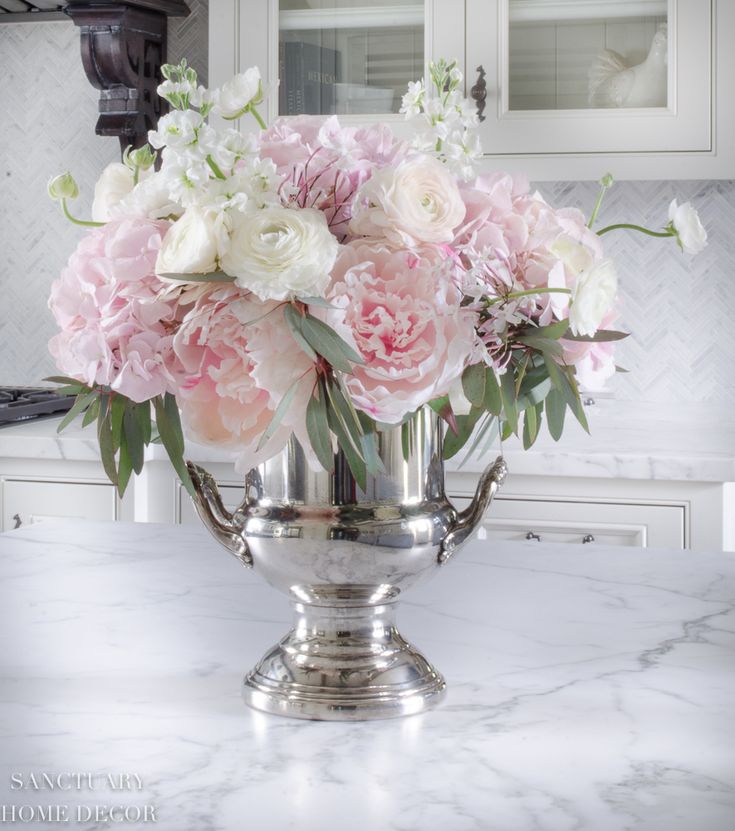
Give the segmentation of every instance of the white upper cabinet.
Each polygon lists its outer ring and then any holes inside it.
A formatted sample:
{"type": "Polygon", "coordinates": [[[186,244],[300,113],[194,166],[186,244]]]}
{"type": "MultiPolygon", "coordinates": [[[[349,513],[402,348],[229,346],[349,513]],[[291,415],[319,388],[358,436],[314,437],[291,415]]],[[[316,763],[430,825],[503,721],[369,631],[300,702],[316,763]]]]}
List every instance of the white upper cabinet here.
{"type": "Polygon", "coordinates": [[[217,84],[249,66],[259,64],[268,83],[264,114],[270,121],[279,115],[337,113],[344,122],[386,120],[400,133],[406,129],[398,110],[407,83],[422,76],[425,60],[439,57],[458,58],[465,73],[467,92],[483,100],[481,135],[488,166],[527,172],[532,180],[596,179],[609,170],[618,179],[735,178],[735,101],[730,84],[735,75],[735,0],[408,0],[210,0],[210,83],[217,84]]]}

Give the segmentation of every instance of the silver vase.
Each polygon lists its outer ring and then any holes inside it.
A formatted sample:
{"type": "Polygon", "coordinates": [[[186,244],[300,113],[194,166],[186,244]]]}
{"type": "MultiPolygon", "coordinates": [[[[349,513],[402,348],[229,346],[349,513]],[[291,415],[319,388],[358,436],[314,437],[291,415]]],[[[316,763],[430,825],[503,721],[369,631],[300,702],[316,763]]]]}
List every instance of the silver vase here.
{"type": "Polygon", "coordinates": [[[393,717],[421,712],[442,699],[446,682],[429,661],[400,635],[395,624],[395,607],[404,590],[431,577],[473,533],[507,471],[501,457],[482,474],[472,504],[458,512],[445,497],[441,452],[442,430],[432,411],[419,411],[409,456],[404,460],[400,427],[380,432],[378,442],[384,472],[368,479],[364,493],[357,485],[341,453],[336,453],[334,473],[311,469],[298,442],[294,438],[282,452],[246,475],[244,501],[232,514],[225,509],[213,478],[196,464],[187,464],[197,493],[194,500],[198,514],[209,530],[242,564],[259,572],[271,585],[289,595],[296,615],[292,629],[244,679],[244,698],[251,707],[280,715],[309,719],[354,720],[393,717]]]}

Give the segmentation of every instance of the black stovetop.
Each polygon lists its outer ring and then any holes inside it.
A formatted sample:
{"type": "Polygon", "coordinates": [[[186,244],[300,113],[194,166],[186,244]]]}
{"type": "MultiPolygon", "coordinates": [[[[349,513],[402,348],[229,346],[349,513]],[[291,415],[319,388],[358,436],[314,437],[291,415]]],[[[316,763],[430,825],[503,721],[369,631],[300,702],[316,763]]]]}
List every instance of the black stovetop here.
{"type": "Polygon", "coordinates": [[[37,418],[46,417],[68,411],[74,402],[75,396],[71,395],[62,395],[49,388],[37,387],[18,387],[0,386],[0,426],[37,418]]]}

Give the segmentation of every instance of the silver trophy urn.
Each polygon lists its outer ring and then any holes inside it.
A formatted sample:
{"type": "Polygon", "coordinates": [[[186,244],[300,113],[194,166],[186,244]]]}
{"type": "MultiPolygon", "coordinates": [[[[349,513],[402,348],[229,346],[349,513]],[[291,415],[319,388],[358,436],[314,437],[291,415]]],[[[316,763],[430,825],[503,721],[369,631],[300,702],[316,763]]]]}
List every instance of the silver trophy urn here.
{"type": "Polygon", "coordinates": [[[254,708],[276,714],[307,719],[352,720],[394,717],[422,712],[442,698],[446,682],[429,661],[400,635],[395,624],[395,609],[403,591],[431,577],[473,533],[507,471],[501,457],[482,474],[471,506],[458,512],[445,497],[441,451],[442,429],[434,413],[425,409],[417,413],[413,444],[405,460],[400,426],[378,433],[379,454],[385,470],[368,481],[364,492],[357,486],[341,453],[336,453],[334,472],[311,469],[299,444],[293,437],[283,451],[246,475],[244,501],[232,514],[225,509],[212,476],[192,463],[188,465],[195,487],[196,511],[209,530],[242,564],[259,572],[271,585],[289,595],[295,611],[293,628],[246,676],[243,689],[246,702],[254,708]]]}

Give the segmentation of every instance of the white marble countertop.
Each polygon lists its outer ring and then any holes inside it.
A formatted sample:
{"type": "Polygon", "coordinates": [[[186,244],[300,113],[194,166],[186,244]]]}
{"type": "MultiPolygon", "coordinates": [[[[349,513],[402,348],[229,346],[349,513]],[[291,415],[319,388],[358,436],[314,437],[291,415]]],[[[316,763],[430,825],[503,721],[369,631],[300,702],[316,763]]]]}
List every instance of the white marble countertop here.
{"type": "MultiPolygon", "coordinates": [[[[586,410],[592,434],[585,433],[569,414],[563,438],[556,444],[544,430],[531,450],[525,452],[516,438],[504,443],[502,450],[512,474],[679,481],[735,482],[735,421],[730,414],[698,404],[668,408],[600,399],[586,410]]],[[[77,423],[58,436],[56,429],[60,419],[54,418],[27,422],[0,428],[0,458],[67,459],[77,461],[94,461],[99,458],[94,427],[83,429],[77,423]]],[[[187,442],[187,456],[200,463],[230,462],[232,455],[218,449],[187,442]]],[[[480,472],[497,454],[498,445],[487,454],[468,461],[461,469],[470,473],[480,472]]],[[[146,458],[162,460],[166,458],[162,446],[150,446],[146,458]]],[[[447,470],[455,470],[465,454],[447,462],[447,470]]]]}
{"type": "MultiPolygon", "coordinates": [[[[240,677],[285,630],[289,617],[288,602],[239,565],[198,527],[54,522],[0,535],[0,737],[0,806],[68,804],[72,819],[65,827],[87,829],[113,828],[108,822],[83,821],[94,805],[152,806],[157,823],[114,823],[114,827],[154,828],[176,831],[238,831],[245,828],[310,831],[531,831],[732,831],[735,803],[735,558],[729,554],[512,543],[470,544],[433,582],[406,595],[399,617],[401,628],[446,675],[450,690],[444,704],[430,713],[392,721],[342,724],[293,721],[249,711],[239,698],[240,677]],[[88,773],[91,777],[68,791],[32,790],[30,774],[88,773]],[[130,773],[133,790],[113,791],[103,776],[130,773]]],[[[59,828],[60,823],[24,822],[16,828],[59,828]]]]}

